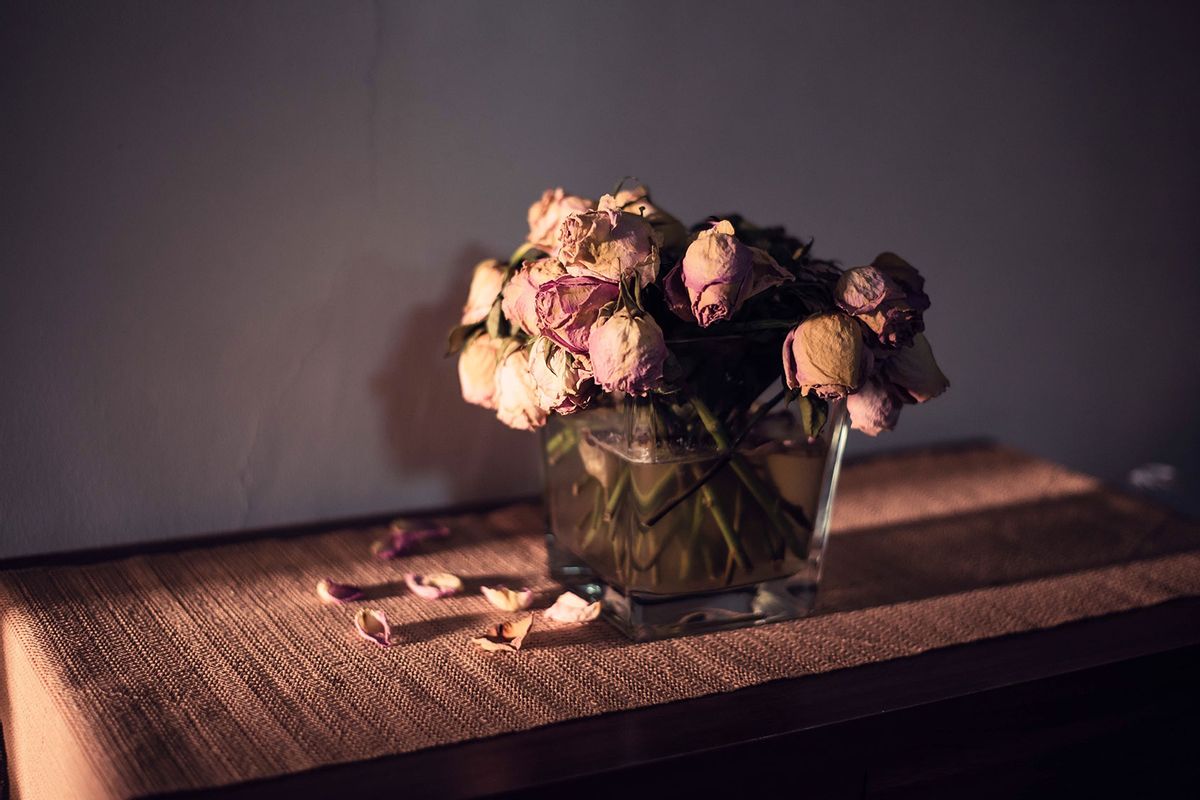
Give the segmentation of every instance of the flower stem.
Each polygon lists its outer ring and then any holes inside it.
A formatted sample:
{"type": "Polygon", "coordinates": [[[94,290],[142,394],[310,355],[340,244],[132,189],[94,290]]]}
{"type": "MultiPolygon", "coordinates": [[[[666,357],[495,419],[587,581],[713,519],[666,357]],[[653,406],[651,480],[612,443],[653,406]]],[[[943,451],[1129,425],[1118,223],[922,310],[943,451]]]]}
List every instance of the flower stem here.
{"type": "Polygon", "coordinates": [[[743,548],[739,538],[732,526],[711,485],[707,483],[701,488],[701,495],[725,541],[731,556],[742,569],[748,571],[751,567],[749,559],[743,548]]]}

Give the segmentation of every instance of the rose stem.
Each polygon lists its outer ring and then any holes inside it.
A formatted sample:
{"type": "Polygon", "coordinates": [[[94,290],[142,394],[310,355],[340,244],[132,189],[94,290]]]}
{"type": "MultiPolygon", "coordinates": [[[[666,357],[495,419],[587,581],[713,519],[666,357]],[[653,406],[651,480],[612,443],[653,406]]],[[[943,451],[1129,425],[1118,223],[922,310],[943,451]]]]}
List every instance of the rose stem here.
{"type": "Polygon", "coordinates": [[[603,519],[606,522],[611,522],[629,484],[630,478],[630,471],[627,466],[620,474],[615,483],[611,494],[605,507],[603,519]]]}
{"type": "Polygon", "coordinates": [[[593,507],[587,520],[587,530],[580,544],[580,549],[586,552],[587,549],[591,544],[599,530],[601,519],[603,512],[603,485],[597,480],[594,495],[593,507]]]}
{"type": "Polygon", "coordinates": [[[733,529],[710,483],[705,483],[701,490],[701,495],[725,541],[732,556],[743,569],[748,571],[750,567],[749,560],[743,549],[737,534],[733,529]]]}
{"type": "MultiPolygon", "coordinates": [[[[732,442],[731,449],[727,450],[687,489],[673,498],[663,507],[645,520],[644,524],[651,526],[655,524],[678,505],[686,500],[697,491],[733,458],[734,451],[751,431],[782,399],[789,394],[789,390],[782,390],[761,406],[751,418],[739,436],[732,442]]],[[[724,435],[723,428],[709,409],[704,406],[711,421],[717,425],[722,437],[724,435]]],[[[697,406],[697,411],[704,420],[703,414],[697,406]]],[[[693,402],[694,408],[699,398],[694,398],[693,402]]],[[[718,440],[715,434],[713,440],[718,440]]],[[[705,422],[707,429],[709,422],[705,422]]],[[[701,400],[699,405],[704,405],[701,400]]],[[[709,428],[710,434],[713,428],[709,428]]]]}
{"type": "MultiPolygon", "coordinates": [[[[727,451],[726,456],[734,471],[755,500],[765,511],[772,528],[778,533],[782,541],[787,541],[789,537],[789,529],[778,513],[777,504],[772,502],[769,496],[771,490],[762,483],[758,476],[741,455],[729,447],[729,438],[721,423],[699,396],[693,396],[691,400],[701,420],[709,431],[718,446],[727,451]]],[[[780,398],[788,393],[785,389],[775,397],[780,398]]],[[[777,545],[772,541],[770,546],[774,549],[777,545]]]]}

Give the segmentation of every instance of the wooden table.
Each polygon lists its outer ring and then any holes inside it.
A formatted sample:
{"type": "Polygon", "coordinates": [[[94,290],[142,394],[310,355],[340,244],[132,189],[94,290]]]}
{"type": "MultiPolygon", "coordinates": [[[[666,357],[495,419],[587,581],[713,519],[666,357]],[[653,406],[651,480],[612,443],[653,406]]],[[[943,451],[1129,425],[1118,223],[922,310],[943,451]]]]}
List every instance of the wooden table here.
{"type": "Polygon", "coordinates": [[[1135,611],[870,665],[661,706],[569,722],[525,732],[217,790],[175,795],[194,798],[401,797],[465,798],[486,796],[573,797],[709,796],[720,787],[732,797],[776,794],[781,797],[882,798],[1061,796],[1195,797],[1200,790],[1200,766],[1195,751],[1200,735],[1200,597],[1135,611]]]}
{"type": "MultiPolygon", "coordinates": [[[[198,798],[321,797],[571,797],[761,795],[820,797],[970,797],[1058,796],[1200,797],[1200,767],[1193,752],[1200,739],[1200,597],[1186,597],[1148,607],[1042,629],[684,701],[580,719],[514,733],[214,789],[167,795],[198,798]]],[[[104,560],[137,553],[195,547],[196,541],[9,562],[0,568],[104,560]]],[[[334,528],[370,526],[386,522],[386,516],[270,531],[272,537],[305,535],[334,528]]],[[[261,532],[212,540],[221,543],[260,536],[261,532]]]]}

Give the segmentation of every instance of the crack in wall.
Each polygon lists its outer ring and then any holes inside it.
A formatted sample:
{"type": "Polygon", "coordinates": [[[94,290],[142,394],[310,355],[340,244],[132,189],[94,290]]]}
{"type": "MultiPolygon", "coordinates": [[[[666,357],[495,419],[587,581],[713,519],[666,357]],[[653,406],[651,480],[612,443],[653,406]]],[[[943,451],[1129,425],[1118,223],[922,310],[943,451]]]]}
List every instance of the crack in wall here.
{"type": "Polygon", "coordinates": [[[303,350],[288,373],[278,384],[279,390],[269,402],[260,407],[253,420],[248,445],[237,470],[238,482],[242,496],[242,510],[238,528],[244,528],[248,525],[254,506],[254,487],[252,469],[254,458],[262,440],[265,422],[278,414],[320,349],[329,340],[334,320],[333,310],[341,294],[350,282],[353,268],[345,264],[333,278],[324,299],[318,303],[315,313],[303,315],[310,318],[314,316],[322,320],[313,343],[303,350]]]}

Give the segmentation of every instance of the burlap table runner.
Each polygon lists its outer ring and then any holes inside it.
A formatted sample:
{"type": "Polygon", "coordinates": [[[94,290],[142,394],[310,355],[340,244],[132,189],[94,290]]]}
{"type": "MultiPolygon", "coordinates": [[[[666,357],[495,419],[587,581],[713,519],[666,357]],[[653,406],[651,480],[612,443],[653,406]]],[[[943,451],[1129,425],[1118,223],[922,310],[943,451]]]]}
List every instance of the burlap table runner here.
{"type": "Polygon", "coordinates": [[[119,797],[234,782],[515,731],[573,718],[723,692],[775,679],[832,670],[1143,606],[1200,591],[1200,529],[1160,509],[1111,491],[1089,478],[1000,448],[933,452],[855,464],[844,473],[819,614],[798,622],[646,644],[630,644],[601,622],[575,628],[538,624],[520,654],[485,654],[468,641],[489,623],[510,615],[494,612],[476,592],[433,603],[404,592],[402,572],[444,570],[465,576],[471,585],[498,580],[532,586],[542,607],[557,593],[544,575],[540,514],[532,505],[449,519],[454,535],[438,549],[397,562],[377,562],[367,551],[379,531],[351,530],[291,540],[267,540],[84,566],[32,569],[0,575],[4,733],[13,792],[18,798],[119,797]],[[349,628],[352,609],[317,603],[312,586],[323,576],[372,587],[372,604],[398,623],[400,645],[385,650],[358,639],[349,628]]]}

